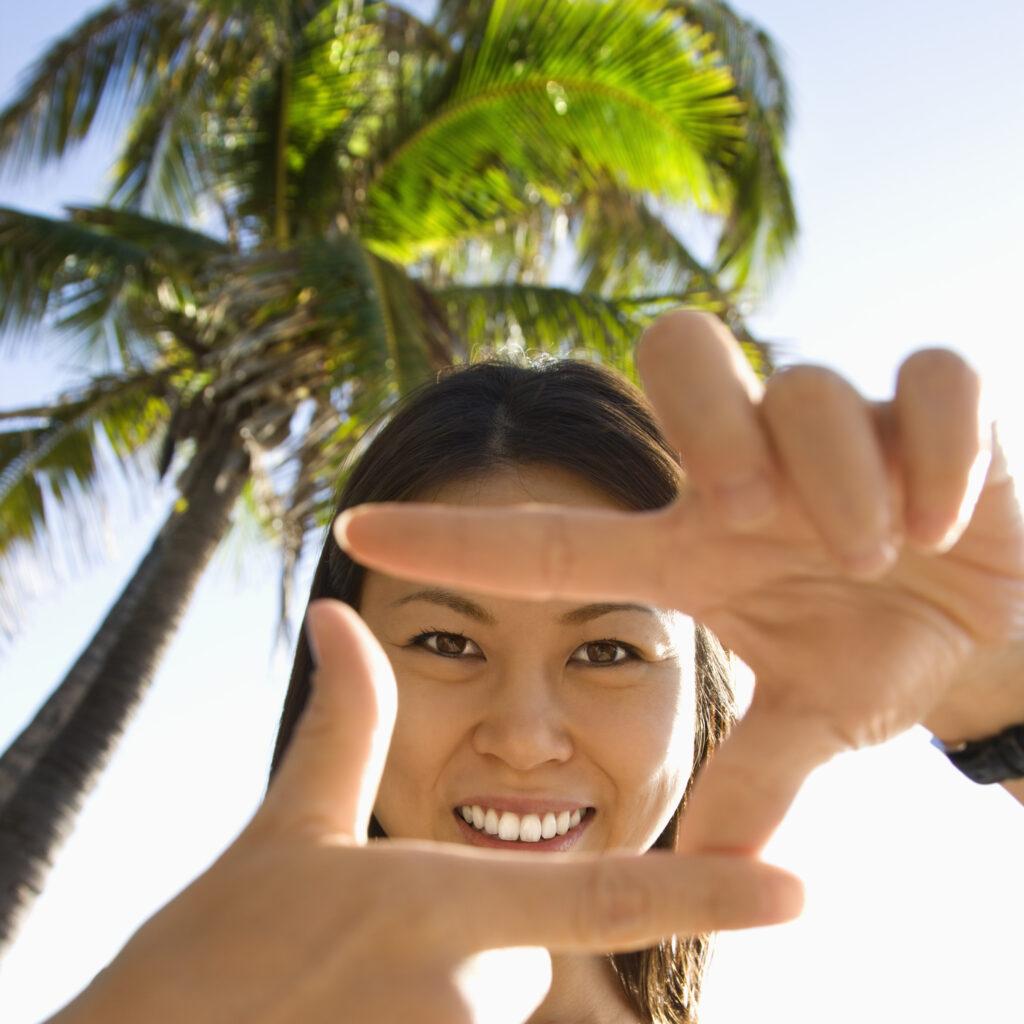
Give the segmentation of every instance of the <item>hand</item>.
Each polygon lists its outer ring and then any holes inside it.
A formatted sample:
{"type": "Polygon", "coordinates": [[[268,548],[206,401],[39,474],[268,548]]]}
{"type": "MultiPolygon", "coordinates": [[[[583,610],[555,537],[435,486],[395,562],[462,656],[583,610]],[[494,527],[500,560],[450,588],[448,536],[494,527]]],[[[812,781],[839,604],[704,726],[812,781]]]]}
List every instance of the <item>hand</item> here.
{"type": "Polygon", "coordinates": [[[200,1024],[365,1021],[380,1024],[456,1024],[524,1022],[542,1001],[551,982],[551,951],[601,952],[638,949],[667,936],[782,922],[800,913],[800,883],[780,870],[734,857],[681,857],[660,851],[643,856],[499,853],[424,841],[367,841],[367,830],[394,727],[398,692],[387,656],[354,609],[333,600],[311,603],[307,617],[319,663],[309,704],[265,801],[248,826],[211,868],[141,927],[114,961],[51,1024],[86,1024],[122,1020],[200,1024]]]}
{"type": "Polygon", "coordinates": [[[979,650],[997,648],[1017,634],[1024,601],[1024,530],[1010,477],[991,425],[980,419],[980,382],[958,355],[940,349],[917,353],[904,362],[893,401],[869,404],[841,376],[817,367],[794,367],[760,384],[725,326],[706,314],[681,312],[660,319],[642,339],[637,358],[641,377],[668,439],[680,451],[688,476],[678,500],[665,509],[640,513],[524,505],[512,511],[404,503],[369,505],[340,516],[334,531],[341,545],[364,565],[404,578],[462,585],[483,593],[534,598],[637,600],[681,610],[706,624],[751,667],[757,679],[751,707],[696,786],[681,829],[680,850],[757,853],[775,830],[808,773],[837,753],[884,741],[939,709],[957,673],[979,650]],[[759,490],[733,484],[761,479],[759,490]]]}

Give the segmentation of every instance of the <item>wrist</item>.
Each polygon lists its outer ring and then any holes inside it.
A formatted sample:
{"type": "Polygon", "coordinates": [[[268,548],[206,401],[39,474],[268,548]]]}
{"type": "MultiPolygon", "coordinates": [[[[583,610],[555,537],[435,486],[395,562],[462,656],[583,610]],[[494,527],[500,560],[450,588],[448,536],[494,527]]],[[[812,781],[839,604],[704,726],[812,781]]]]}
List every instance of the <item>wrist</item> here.
{"type": "Polygon", "coordinates": [[[920,723],[947,747],[956,747],[966,743],[987,739],[1013,726],[1024,723],[1024,644],[1017,642],[994,649],[978,649],[961,670],[942,700],[920,723]]]}

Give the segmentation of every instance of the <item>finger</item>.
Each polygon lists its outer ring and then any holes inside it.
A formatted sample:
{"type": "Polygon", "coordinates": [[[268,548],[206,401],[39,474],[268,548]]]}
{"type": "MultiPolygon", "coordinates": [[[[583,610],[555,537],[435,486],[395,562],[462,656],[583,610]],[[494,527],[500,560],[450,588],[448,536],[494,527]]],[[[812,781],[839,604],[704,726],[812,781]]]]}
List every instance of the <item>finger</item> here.
{"type": "Polygon", "coordinates": [[[397,691],[391,664],[375,637],[355,610],[339,601],[324,599],[310,603],[307,613],[307,625],[316,662],[309,701],[297,725],[292,741],[256,818],[277,830],[318,836],[339,835],[363,845],[367,840],[369,822],[388,752],[397,711],[397,691]]]}
{"type": "Polygon", "coordinates": [[[730,526],[740,529],[761,525],[771,517],[777,506],[777,471],[756,409],[764,390],[735,338],[721,321],[707,313],[684,310],[671,313],[655,322],[640,340],[636,356],[638,372],[667,438],[678,448],[689,478],[730,526]]]}
{"type": "Polygon", "coordinates": [[[895,406],[906,486],[907,539],[928,550],[944,552],[953,545],[965,529],[981,491],[991,456],[991,425],[981,414],[981,379],[957,353],[942,349],[929,349],[914,353],[902,364],[898,376],[895,406]]]}
{"type": "Polygon", "coordinates": [[[500,508],[473,508],[404,502],[387,504],[369,504],[346,510],[334,523],[334,535],[340,546],[360,563],[400,578],[464,586],[483,593],[539,599],[563,598],[649,601],[664,605],[665,576],[669,541],[664,511],[630,512],[531,504],[500,508]]]}
{"type": "Polygon", "coordinates": [[[810,772],[846,747],[839,739],[812,722],[764,706],[756,693],[749,710],[703,769],[696,782],[680,824],[676,850],[681,853],[724,853],[741,856],[757,856],[774,833],[810,772]]]}
{"type": "Polygon", "coordinates": [[[626,951],[647,947],[674,934],[688,934],[777,924],[800,915],[804,893],[799,879],[782,870],[752,859],[715,856],[680,857],[667,851],[653,850],[641,855],[617,853],[534,856],[525,854],[466,851],[467,857],[453,856],[436,888],[446,893],[447,928],[441,928],[457,951],[512,946],[543,946],[554,952],[591,952],[626,951]]]}
{"type": "Polygon", "coordinates": [[[770,379],[761,408],[779,459],[811,522],[815,525],[827,547],[852,576],[871,578],[888,569],[897,557],[892,506],[885,455],[875,429],[873,411],[850,383],[828,369],[815,366],[795,366],[770,379]]]}

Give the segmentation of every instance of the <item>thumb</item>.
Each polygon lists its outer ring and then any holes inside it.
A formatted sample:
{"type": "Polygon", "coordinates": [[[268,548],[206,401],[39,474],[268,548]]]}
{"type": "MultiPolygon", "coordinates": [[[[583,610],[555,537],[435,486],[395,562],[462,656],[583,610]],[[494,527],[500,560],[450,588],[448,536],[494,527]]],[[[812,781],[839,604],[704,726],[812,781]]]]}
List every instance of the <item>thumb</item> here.
{"type": "Polygon", "coordinates": [[[276,829],[314,832],[318,836],[339,835],[365,845],[369,822],[387,757],[397,712],[397,689],[391,664],[373,633],[353,608],[337,600],[323,599],[310,603],[305,620],[316,665],[312,674],[310,698],[295,729],[294,737],[257,816],[272,822],[276,829]]]}
{"type": "Polygon", "coordinates": [[[756,857],[777,829],[809,773],[843,749],[837,738],[811,719],[760,703],[756,695],[748,711],[732,731],[728,739],[715,751],[699,776],[680,822],[676,851],[689,854],[714,853],[756,857]]]}

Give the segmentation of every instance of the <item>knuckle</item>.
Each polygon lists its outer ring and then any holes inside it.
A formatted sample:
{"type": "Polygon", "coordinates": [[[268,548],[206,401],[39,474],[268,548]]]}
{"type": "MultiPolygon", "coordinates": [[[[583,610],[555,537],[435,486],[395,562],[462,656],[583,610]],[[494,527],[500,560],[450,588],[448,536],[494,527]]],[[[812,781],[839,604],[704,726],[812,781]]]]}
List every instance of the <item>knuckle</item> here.
{"type": "Polygon", "coordinates": [[[581,939],[591,941],[596,938],[613,940],[617,938],[630,939],[637,928],[649,922],[653,911],[654,899],[650,885],[641,878],[640,874],[621,870],[622,858],[604,856],[592,862],[589,867],[578,908],[577,925],[581,939]]]}

